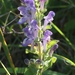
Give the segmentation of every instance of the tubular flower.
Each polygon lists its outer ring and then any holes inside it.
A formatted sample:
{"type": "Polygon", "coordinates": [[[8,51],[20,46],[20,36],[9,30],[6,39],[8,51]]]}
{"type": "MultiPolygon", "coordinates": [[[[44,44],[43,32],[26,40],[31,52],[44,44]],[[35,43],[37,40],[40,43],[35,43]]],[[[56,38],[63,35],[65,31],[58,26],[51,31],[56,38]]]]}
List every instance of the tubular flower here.
{"type": "Polygon", "coordinates": [[[32,20],[30,24],[31,26],[23,28],[24,34],[29,38],[35,37],[34,38],[34,39],[38,37],[38,30],[39,28],[37,24],[36,20],[32,20]]]}
{"type": "Polygon", "coordinates": [[[24,33],[27,37],[23,42],[23,46],[26,46],[30,44],[34,43],[35,40],[38,36],[38,28],[39,30],[36,20],[32,20],[30,25],[32,25],[23,29],[24,33]]]}
{"type": "Polygon", "coordinates": [[[45,4],[46,0],[39,0],[40,4],[40,9],[43,10],[44,8],[44,2],[45,4]]]}
{"type": "Polygon", "coordinates": [[[58,47],[58,44],[55,44],[50,50],[50,54],[49,54],[52,58],[52,56],[54,52],[58,47]]]}
{"type": "Polygon", "coordinates": [[[25,38],[22,43],[22,46],[27,46],[33,43],[34,41],[34,39],[30,38],[25,38]]]}
{"type": "Polygon", "coordinates": [[[33,41],[34,43],[34,38],[31,28],[28,27],[24,28],[23,27],[24,34],[28,37],[24,39],[22,43],[23,46],[29,46],[27,45],[32,44],[33,41]]]}
{"type": "Polygon", "coordinates": [[[28,6],[32,7],[35,6],[34,0],[21,0],[21,2],[27,6],[28,6]]]}
{"type": "Polygon", "coordinates": [[[29,38],[32,38],[33,36],[31,28],[27,27],[26,27],[22,29],[24,30],[23,31],[25,35],[29,38]]]}
{"type": "Polygon", "coordinates": [[[32,20],[31,23],[32,32],[35,39],[38,37],[38,32],[39,28],[36,20],[32,20]]]}
{"type": "Polygon", "coordinates": [[[21,17],[18,22],[18,24],[22,24],[26,22],[27,20],[27,18],[25,17],[21,17]]]}
{"type": "Polygon", "coordinates": [[[52,34],[52,32],[48,30],[47,29],[44,33],[44,35],[42,39],[43,41],[44,52],[46,52],[46,45],[49,40],[50,42],[50,37],[52,34]]]}
{"type": "Polygon", "coordinates": [[[34,0],[22,0],[21,2],[24,4],[26,4],[19,7],[18,8],[19,12],[20,10],[20,15],[24,16],[23,17],[23,18],[19,20],[18,24],[24,24],[22,23],[26,22],[30,25],[31,20],[33,20],[35,15],[36,10],[34,2],[34,0]],[[26,6],[25,7],[25,5],[26,5],[26,6]],[[25,20],[24,21],[24,19],[25,19],[25,20]],[[22,22],[22,20],[23,20],[23,21],[22,22]]]}
{"type": "Polygon", "coordinates": [[[53,11],[50,11],[47,16],[44,17],[45,21],[44,19],[44,24],[43,29],[44,31],[48,23],[53,21],[53,16],[54,18],[55,14],[53,11]]]}

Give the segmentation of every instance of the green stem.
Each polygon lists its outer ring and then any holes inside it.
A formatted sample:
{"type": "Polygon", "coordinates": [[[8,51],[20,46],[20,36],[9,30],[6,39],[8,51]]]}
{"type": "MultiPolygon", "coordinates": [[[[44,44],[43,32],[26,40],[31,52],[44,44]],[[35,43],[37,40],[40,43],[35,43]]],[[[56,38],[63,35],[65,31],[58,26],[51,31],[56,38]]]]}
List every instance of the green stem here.
{"type": "MultiPolygon", "coordinates": [[[[41,40],[40,42],[42,32],[41,34],[41,22],[40,15],[41,17],[41,12],[38,8],[37,14],[38,12],[38,25],[40,29],[39,28],[38,35],[38,48],[39,54],[39,58],[42,62],[43,58],[43,53],[41,45],[41,40]]],[[[42,75],[42,69],[38,69],[37,75],[42,75]]]]}
{"type": "Polygon", "coordinates": [[[41,46],[41,42],[38,42],[38,46],[39,54],[39,59],[42,60],[42,53],[41,46]]]}
{"type": "Polygon", "coordinates": [[[38,34],[38,49],[39,55],[39,59],[42,60],[42,55],[41,44],[40,40],[41,38],[41,19],[40,21],[41,12],[38,6],[37,13],[37,17],[39,29],[38,34]]]}
{"type": "Polygon", "coordinates": [[[3,47],[5,53],[9,63],[13,71],[14,75],[16,75],[15,68],[14,64],[13,63],[12,58],[8,49],[6,42],[4,38],[4,36],[0,27],[0,42],[2,43],[2,47],[3,47]]]}

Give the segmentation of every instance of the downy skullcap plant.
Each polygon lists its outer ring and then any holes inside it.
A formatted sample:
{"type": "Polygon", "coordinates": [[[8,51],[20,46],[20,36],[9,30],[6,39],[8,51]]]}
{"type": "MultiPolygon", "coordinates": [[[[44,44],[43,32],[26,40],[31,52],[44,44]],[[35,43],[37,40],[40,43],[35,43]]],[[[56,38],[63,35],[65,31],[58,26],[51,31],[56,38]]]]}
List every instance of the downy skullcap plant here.
{"type": "MultiPolygon", "coordinates": [[[[24,35],[27,37],[23,40],[22,45],[22,46],[26,46],[24,47],[31,45],[31,50],[30,50],[33,54],[35,51],[35,55],[36,54],[39,56],[35,59],[33,60],[35,60],[34,63],[34,64],[37,69],[36,74],[38,75],[42,75],[43,71],[44,71],[50,67],[52,66],[46,66],[48,65],[53,61],[51,60],[55,57],[52,58],[53,53],[58,47],[58,43],[57,45],[58,41],[56,40],[57,41],[52,40],[51,38],[51,34],[52,35],[54,34],[49,30],[51,29],[47,29],[47,25],[48,27],[49,25],[48,26],[49,22],[51,27],[51,23],[54,19],[55,13],[54,11],[50,11],[47,16],[43,16],[42,17],[42,13],[44,15],[44,11],[41,10],[44,10],[44,3],[48,0],[21,0],[22,5],[18,7],[18,9],[20,12],[21,17],[18,22],[18,24],[24,24],[28,23],[27,24],[23,29],[24,35]],[[36,67],[36,63],[42,63],[40,64],[38,65],[40,66],[42,65],[41,69],[36,67]],[[41,16],[43,20],[44,18],[44,24],[41,23],[41,16]],[[35,46],[35,44],[37,48],[36,49],[34,48],[35,46]],[[52,43],[53,41],[55,42],[53,43],[52,43]],[[50,58],[50,59],[47,58],[51,57],[50,58]],[[37,2],[38,4],[35,3],[37,2]],[[49,46],[48,44],[49,42],[49,46]]],[[[28,63],[30,68],[32,64],[29,64],[30,60],[29,59],[25,59],[25,62],[28,66],[28,63]]]]}

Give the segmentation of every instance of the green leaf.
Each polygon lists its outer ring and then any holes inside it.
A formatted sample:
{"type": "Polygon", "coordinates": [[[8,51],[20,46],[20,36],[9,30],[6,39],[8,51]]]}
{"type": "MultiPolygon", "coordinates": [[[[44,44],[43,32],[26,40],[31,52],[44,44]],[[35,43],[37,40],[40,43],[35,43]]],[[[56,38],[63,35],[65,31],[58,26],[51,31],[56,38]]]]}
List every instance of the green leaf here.
{"type": "Polygon", "coordinates": [[[55,63],[57,59],[56,57],[52,57],[52,63],[55,63]]]}
{"type": "Polygon", "coordinates": [[[53,27],[51,25],[47,25],[46,28],[47,29],[51,29],[53,27]]]}

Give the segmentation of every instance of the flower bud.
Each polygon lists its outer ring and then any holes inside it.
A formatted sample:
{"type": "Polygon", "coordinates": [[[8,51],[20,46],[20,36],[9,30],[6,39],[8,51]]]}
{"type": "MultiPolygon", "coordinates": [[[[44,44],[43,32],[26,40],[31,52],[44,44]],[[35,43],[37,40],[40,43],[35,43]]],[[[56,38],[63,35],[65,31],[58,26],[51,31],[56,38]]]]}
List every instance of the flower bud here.
{"type": "Polygon", "coordinates": [[[55,44],[50,50],[49,56],[50,54],[51,58],[54,52],[58,47],[58,44],[55,44]]]}
{"type": "Polygon", "coordinates": [[[40,4],[40,9],[43,10],[44,8],[44,2],[45,4],[46,0],[39,0],[40,4]]]}
{"type": "Polygon", "coordinates": [[[29,59],[25,59],[24,62],[26,65],[29,65],[30,63],[29,59]]]}

